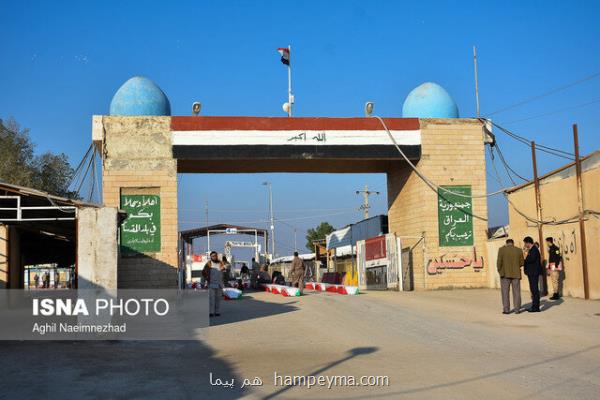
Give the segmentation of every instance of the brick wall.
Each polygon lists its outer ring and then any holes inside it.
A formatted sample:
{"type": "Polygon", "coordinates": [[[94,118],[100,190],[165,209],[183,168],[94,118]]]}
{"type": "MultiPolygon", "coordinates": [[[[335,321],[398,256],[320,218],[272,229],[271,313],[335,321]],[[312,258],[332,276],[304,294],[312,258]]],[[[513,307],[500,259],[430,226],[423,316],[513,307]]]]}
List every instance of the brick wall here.
{"type": "MultiPolygon", "coordinates": [[[[462,269],[444,269],[435,274],[427,273],[426,265],[434,259],[457,257],[473,258],[474,247],[440,247],[438,236],[438,214],[437,193],[430,189],[410,168],[406,163],[399,161],[392,164],[388,172],[388,199],[390,232],[394,232],[401,237],[403,247],[414,247],[412,253],[414,286],[415,290],[461,287],[487,287],[490,267],[487,262],[487,220],[473,219],[474,237],[474,246],[478,257],[482,256],[484,260],[484,269],[475,269],[469,266],[462,269]],[[424,235],[424,243],[415,237],[424,235]]],[[[486,194],[485,150],[483,133],[481,124],[478,120],[470,119],[442,120],[430,119],[421,121],[422,143],[422,156],[417,166],[425,175],[438,185],[471,185],[473,195],[486,194]]],[[[473,198],[473,214],[487,218],[487,199],[473,198]]]]}
{"type": "Polygon", "coordinates": [[[103,201],[106,206],[120,207],[120,194],[124,188],[154,189],[161,196],[161,252],[130,256],[120,255],[118,269],[118,287],[126,288],[172,287],[176,285],[178,227],[177,222],[177,163],[172,157],[171,146],[170,117],[103,117],[102,125],[104,130],[103,149],[103,201]]]}
{"type": "MultiPolygon", "coordinates": [[[[174,285],[177,262],[177,161],[172,158],[170,126],[170,117],[102,117],[103,171],[104,203],[108,206],[119,206],[121,191],[125,188],[147,188],[157,190],[161,197],[161,252],[135,257],[120,257],[118,275],[120,287],[153,287],[174,285]]],[[[437,194],[430,189],[402,162],[391,162],[388,169],[389,222],[391,232],[395,232],[403,238],[403,246],[415,246],[413,250],[414,286],[417,290],[451,287],[481,287],[486,285],[489,266],[486,262],[487,221],[474,220],[475,248],[478,256],[484,256],[484,270],[475,270],[471,267],[458,270],[442,270],[434,275],[426,273],[426,265],[433,259],[452,256],[473,257],[473,247],[440,248],[438,244],[437,194]],[[424,244],[417,239],[424,231],[425,235],[424,244]]],[[[482,127],[479,121],[470,119],[440,120],[421,120],[422,144],[422,157],[417,166],[428,176],[439,185],[471,185],[473,194],[486,193],[485,157],[482,127]]],[[[487,199],[473,199],[473,210],[475,214],[487,217],[487,199]]]]}

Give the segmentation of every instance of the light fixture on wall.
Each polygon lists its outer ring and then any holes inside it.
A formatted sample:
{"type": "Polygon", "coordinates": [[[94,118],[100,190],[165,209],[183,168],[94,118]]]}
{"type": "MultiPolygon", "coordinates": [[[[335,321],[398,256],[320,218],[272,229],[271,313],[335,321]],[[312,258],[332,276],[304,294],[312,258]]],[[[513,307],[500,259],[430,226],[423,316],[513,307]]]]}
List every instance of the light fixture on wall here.
{"type": "Polygon", "coordinates": [[[199,102],[194,102],[192,106],[192,113],[194,116],[198,116],[200,112],[201,108],[201,103],[199,102]]]}
{"type": "Polygon", "coordinates": [[[374,102],[369,102],[371,101],[367,102],[366,101],[364,108],[365,116],[367,117],[371,117],[374,110],[374,102]]]}

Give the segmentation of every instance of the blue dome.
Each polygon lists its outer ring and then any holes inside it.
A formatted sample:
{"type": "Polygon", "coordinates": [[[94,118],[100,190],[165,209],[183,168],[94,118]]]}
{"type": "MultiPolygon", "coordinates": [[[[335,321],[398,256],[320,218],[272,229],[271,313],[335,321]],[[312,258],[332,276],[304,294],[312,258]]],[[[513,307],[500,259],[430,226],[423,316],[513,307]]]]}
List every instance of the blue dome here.
{"type": "Polygon", "coordinates": [[[409,117],[422,118],[458,118],[459,114],[457,105],[446,90],[438,84],[431,82],[426,82],[412,90],[407,97],[404,103],[402,113],[405,118],[409,117]]]}
{"type": "Polygon", "coordinates": [[[131,116],[169,116],[171,112],[170,102],[162,90],[153,82],[147,78],[136,76],[125,82],[117,91],[113,97],[110,106],[110,115],[131,116]]]}

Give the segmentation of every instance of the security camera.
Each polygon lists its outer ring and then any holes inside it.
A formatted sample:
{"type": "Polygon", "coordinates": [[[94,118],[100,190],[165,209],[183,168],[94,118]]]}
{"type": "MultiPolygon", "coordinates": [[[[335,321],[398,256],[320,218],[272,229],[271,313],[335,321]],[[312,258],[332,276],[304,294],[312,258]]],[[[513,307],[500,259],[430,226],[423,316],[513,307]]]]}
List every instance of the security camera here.
{"type": "Polygon", "coordinates": [[[199,115],[201,108],[201,103],[199,102],[194,102],[192,106],[192,112],[194,116],[195,116],[199,115]]]}
{"type": "Polygon", "coordinates": [[[364,110],[366,118],[367,117],[371,117],[374,109],[374,103],[372,102],[366,102],[365,105],[364,110]]]}

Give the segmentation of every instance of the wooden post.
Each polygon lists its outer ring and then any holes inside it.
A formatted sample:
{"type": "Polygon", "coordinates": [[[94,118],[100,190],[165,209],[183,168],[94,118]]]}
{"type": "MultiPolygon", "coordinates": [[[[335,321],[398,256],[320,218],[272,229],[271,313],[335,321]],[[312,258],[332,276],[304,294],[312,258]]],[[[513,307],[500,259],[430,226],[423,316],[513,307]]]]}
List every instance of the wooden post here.
{"type": "MultiPolygon", "coordinates": [[[[536,203],[538,236],[539,250],[542,263],[544,263],[545,258],[544,251],[544,242],[542,218],[542,209],[541,200],[540,187],[537,169],[536,149],[536,145],[533,140],[531,143],[532,156],[533,172],[535,193],[536,203]]],[[[543,272],[540,276],[540,293],[543,297],[548,294],[547,289],[547,283],[546,276],[543,272]]]]}
{"type": "Polygon", "coordinates": [[[579,218],[580,235],[582,258],[582,267],[584,290],[584,298],[589,300],[589,285],[588,276],[587,253],[586,242],[585,221],[585,210],[583,200],[583,192],[582,179],[581,162],[579,153],[578,130],[577,124],[573,124],[573,131],[575,154],[576,177],[577,183],[578,204],[579,218]]]}

